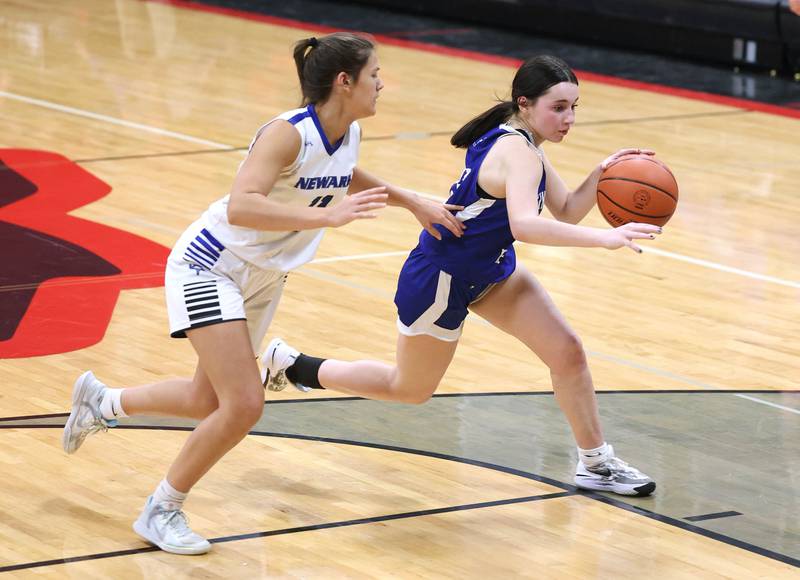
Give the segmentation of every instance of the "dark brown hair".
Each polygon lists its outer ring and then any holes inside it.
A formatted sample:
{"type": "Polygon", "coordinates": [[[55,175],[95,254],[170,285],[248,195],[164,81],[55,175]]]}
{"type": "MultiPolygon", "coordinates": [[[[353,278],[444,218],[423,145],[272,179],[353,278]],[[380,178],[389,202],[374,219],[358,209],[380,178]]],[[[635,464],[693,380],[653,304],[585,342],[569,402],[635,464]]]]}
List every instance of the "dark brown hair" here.
{"type": "Polygon", "coordinates": [[[312,37],[300,40],[295,44],[293,53],[303,97],[302,105],[320,103],[328,100],[336,77],[340,72],[345,72],[355,81],[366,64],[375,47],[373,42],[365,37],[350,33],[338,32],[318,38],[312,37]]]}
{"type": "Polygon", "coordinates": [[[451,144],[458,148],[465,148],[489,130],[508,120],[519,108],[518,101],[520,97],[526,97],[529,101],[533,102],[555,85],[565,81],[578,85],[578,80],[571,68],[562,60],[554,56],[542,55],[529,58],[518,68],[512,83],[512,96],[510,101],[503,101],[474,118],[455,133],[451,139],[451,144]]]}

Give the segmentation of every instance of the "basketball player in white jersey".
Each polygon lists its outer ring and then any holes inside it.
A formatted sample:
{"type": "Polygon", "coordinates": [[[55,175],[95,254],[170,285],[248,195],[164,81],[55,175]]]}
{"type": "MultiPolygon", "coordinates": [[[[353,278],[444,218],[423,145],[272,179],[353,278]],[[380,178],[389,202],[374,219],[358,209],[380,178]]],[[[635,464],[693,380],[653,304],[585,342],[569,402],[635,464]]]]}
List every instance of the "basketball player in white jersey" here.
{"type": "Polygon", "coordinates": [[[357,35],[338,33],[299,41],[295,46],[294,57],[306,106],[280,115],[259,129],[235,178],[230,194],[215,203],[180,237],[168,259],[165,280],[171,337],[188,337],[200,358],[194,377],[123,389],[110,389],[87,371],[74,384],[71,412],[62,435],[65,452],[74,454],[88,435],[115,425],[118,417],[141,414],[158,414],[201,419],[133,526],[135,531],[147,541],[170,553],[199,554],[211,549],[208,541],[191,530],[182,508],[188,492],[207,471],[246,435],[263,413],[264,395],[256,356],[279,301],[287,272],[313,259],[325,227],[339,227],[357,219],[373,218],[387,203],[408,208],[431,235],[442,236],[433,226],[440,225],[453,235],[461,236],[463,227],[448,210],[462,208],[426,201],[412,192],[392,186],[356,167],[360,141],[359,119],[374,115],[382,82],[378,75],[378,62],[372,41],[357,35]]]}
{"type": "Polygon", "coordinates": [[[595,204],[598,179],[602,171],[627,153],[654,153],[624,148],[597,165],[578,189],[568,190],[540,147],[546,142],[561,143],[573,125],[578,97],[578,80],[568,65],[558,58],[543,56],[528,59],[518,70],[512,83],[512,101],[504,101],[468,122],[450,140],[454,146],[467,149],[464,171],[451,189],[448,202],[465,207],[456,216],[468,226],[460,236],[438,227],[439,237],[424,230],[400,272],[396,293],[398,340],[396,365],[366,360],[351,362],[319,358],[300,353],[279,339],[272,340],[264,356],[269,388],[279,390],[289,382],[301,389],[327,388],[362,397],[421,404],[432,396],[454,355],[469,310],[526,344],[549,368],[555,396],[572,429],[579,449],[574,480],[579,488],[643,496],[651,494],[657,486],[652,479],[620,459],[603,436],[592,379],[581,342],[536,278],[515,260],[514,241],[556,246],[628,248],[641,253],[637,239],[653,239],[662,228],[647,224],[630,223],[614,229],[584,227],[577,224],[595,204]],[[545,204],[556,219],[544,219],[539,215],[545,204]]]}

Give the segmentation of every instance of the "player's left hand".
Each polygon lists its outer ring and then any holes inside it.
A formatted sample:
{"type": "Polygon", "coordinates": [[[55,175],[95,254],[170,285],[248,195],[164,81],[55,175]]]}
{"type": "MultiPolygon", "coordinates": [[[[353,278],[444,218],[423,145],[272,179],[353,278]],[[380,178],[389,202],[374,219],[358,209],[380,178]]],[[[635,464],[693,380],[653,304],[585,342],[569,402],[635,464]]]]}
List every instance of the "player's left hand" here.
{"type": "Polygon", "coordinates": [[[619,161],[623,157],[627,155],[655,155],[655,151],[647,149],[633,148],[626,148],[618,151],[601,162],[600,169],[604,171],[619,161]]]}
{"type": "Polygon", "coordinates": [[[434,224],[440,224],[446,228],[457,237],[461,237],[465,228],[464,224],[456,218],[452,212],[462,210],[463,206],[449,204],[437,202],[419,197],[418,203],[412,211],[417,219],[426,231],[438,240],[441,239],[441,234],[434,226],[434,224]]]}

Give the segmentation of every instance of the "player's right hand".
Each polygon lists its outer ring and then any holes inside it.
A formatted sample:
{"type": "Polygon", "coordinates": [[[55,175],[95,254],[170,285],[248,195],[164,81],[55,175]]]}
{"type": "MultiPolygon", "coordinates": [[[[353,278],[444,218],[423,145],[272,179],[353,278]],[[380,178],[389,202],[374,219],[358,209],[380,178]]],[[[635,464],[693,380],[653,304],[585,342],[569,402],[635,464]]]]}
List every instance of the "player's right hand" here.
{"type": "Polygon", "coordinates": [[[341,202],[327,209],[328,215],[327,225],[330,227],[339,227],[357,219],[369,219],[377,217],[377,210],[383,209],[387,205],[388,195],[384,186],[380,186],[345,196],[341,202]]]}
{"type": "Polygon", "coordinates": [[[600,163],[601,170],[604,171],[621,160],[624,157],[630,155],[647,155],[651,156],[655,155],[655,151],[649,149],[633,148],[626,148],[618,151],[608,157],[600,163]]]}
{"type": "Polygon", "coordinates": [[[608,249],[618,249],[624,247],[628,247],[637,252],[642,254],[642,249],[632,240],[641,239],[655,239],[656,235],[662,233],[662,227],[650,224],[631,222],[613,229],[604,231],[603,246],[608,249]]]}

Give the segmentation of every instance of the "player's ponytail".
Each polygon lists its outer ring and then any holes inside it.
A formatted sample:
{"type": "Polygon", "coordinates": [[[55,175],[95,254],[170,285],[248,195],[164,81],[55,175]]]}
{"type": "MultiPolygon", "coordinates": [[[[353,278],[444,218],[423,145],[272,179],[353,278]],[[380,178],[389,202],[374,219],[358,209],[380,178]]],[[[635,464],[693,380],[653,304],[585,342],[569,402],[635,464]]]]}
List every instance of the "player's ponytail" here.
{"type": "Polygon", "coordinates": [[[526,60],[517,71],[512,83],[512,97],[510,101],[503,101],[473,119],[456,132],[451,139],[451,144],[458,148],[465,148],[488,131],[500,124],[509,120],[511,116],[519,110],[519,98],[524,97],[532,104],[553,86],[562,82],[569,82],[577,85],[578,81],[573,71],[564,61],[554,56],[543,55],[533,57],[526,60]]]}
{"type": "Polygon", "coordinates": [[[318,43],[317,38],[311,37],[296,42],[294,46],[293,55],[301,87],[302,87],[305,81],[304,66],[307,55],[307,50],[319,44],[318,43]]]}
{"type": "Polygon", "coordinates": [[[507,121],[518,108],[515,102],[509,101],[502,101],[496,105],[473,119],[466,124],[453,135],[450,141],[453,146],[457,148],[466,148],[477,139],[488,131],[502,123],[507,121]]]}
{"type": "Polygon", "coordinates": [[[340,72],[345,72],[356,82],[361,71],[369,59],[375,47],[367,37],[349,33],[337,32],[319,38],[313,37],[302,39],[294,45],[293,55],[303,96],[302,105],[321,103],[328,99],[332,90],[334,81],[340,72]]]}

